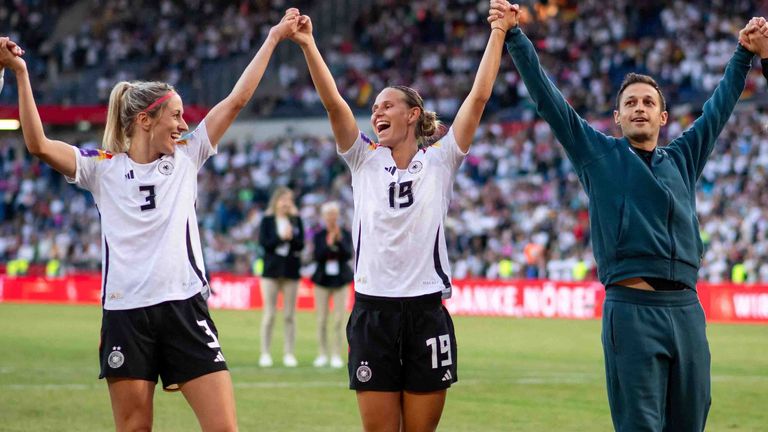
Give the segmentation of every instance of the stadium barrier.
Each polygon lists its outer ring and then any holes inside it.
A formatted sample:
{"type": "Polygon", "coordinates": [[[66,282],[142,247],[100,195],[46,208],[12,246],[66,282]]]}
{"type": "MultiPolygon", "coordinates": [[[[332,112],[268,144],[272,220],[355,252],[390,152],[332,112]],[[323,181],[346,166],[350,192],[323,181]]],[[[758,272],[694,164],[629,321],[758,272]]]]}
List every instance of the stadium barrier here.
{"type": "MultiPolygon", "coordinates": [[[[561,282],[545,280],[507,280],[463,279],[454,281],[453,296],[444,303],[452,315],[483,316],[498,316],[524,318],[593,319],[601,317],[604,294],[603,286],[597,282],[561,282]]],[[[4,275],[0,276],[0,302],[87,304],[101,304],[101,278],[99,273],[84,273],[52,278],[37,276],[11,277],[4,275]]],[[[768,324],[768,285],[759,284],[719,284],[699,283],[698,290],[700,300],[709,321],[728,322],[757,323],[768,324]]],[[[263,305],[259,287],[259,278],[226,274],[213,274],[210,281],[214,293],[209,300],[211,308],[232,309],[259,309],[263,305]]],[[[298,295],[298,310],[310,310],[314,309],[313,284],[309,279],[302,279],[298,295]]],[[[353,294],[351,289],[345,307],[351,309],[353,294]]]]}

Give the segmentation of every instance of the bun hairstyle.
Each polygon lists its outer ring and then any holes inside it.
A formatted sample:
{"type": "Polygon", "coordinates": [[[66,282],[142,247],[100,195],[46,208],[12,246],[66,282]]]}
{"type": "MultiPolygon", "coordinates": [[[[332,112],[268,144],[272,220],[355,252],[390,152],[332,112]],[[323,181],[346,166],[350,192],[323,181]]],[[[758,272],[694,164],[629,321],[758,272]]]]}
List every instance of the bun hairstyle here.
{"type": "Polygon", "coordinates": [[[130,139],[132,135],[136,117],[140,112],[146,112],[151,118],[155,118],[160,111],[167,105],[167,98],[169,92],[176,92],[172,86],[163,82],[123,81],[116,84],[112,90],[110,95],[104,136],[102,142],[102,148],[112,153],[126,153],[130,147],[130,139]]]}
{"type": "Polygon", "coordinates": [[[397,85],[389,87],[395,89],[403,93],[406,104],[411,108],[418,107],[421,112],[416,124],[415,134],[419,147],[425,147],[430,145],[438,139],[444,129],[435,112],[425,110],[424,106],[424,102],[422,98],[416,90],[408,86],[397,85]]]}

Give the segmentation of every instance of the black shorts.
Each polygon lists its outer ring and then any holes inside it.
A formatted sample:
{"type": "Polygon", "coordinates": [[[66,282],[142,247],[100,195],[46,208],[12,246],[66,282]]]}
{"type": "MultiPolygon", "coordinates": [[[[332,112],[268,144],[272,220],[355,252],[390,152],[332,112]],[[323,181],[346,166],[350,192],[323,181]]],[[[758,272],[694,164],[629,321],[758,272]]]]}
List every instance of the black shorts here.
{"type": "Polygon", "coordinates": [[[446,389],[457,380],[457,348],[453,323],[449,313],[441,303],[441,292],[412,298],[391,298],[370,296],[355,292],[354,306],[347,325],[347,338],[350,347],[348,369],[350,380],[350,388],[355,390],[428,392],[446,389]]]}
{"type": "Polygon", "coordinates": [[[178,390],[179,384],[212,372],[228,369],[219,344],[217,330],[209,314],[207,304],[200,293],[185,300],[169,301],[147,307],[125,310],[103,310],[100,349],[101,370],[99,378],[109,377],[142,379],[157,382],[159,375],[162,379],[163,388],[169,391],[178,390]]]}

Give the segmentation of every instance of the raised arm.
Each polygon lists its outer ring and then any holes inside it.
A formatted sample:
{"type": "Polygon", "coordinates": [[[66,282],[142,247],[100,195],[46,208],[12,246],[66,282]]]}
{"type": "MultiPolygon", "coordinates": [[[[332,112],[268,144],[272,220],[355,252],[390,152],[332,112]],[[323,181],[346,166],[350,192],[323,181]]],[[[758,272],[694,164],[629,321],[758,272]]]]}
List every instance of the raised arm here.
{"type": "MultiPolygon", "coordinates": [[[[700,175],[709,156],[713,150],[716,141],[728,120],[745,87],[747,75],[751,66],[753,55],[753,50],[757,51],[757,46],[747,42],[745,47],[740,42],[727,65],[723,76],[712,95],[705,103],[702,109],[702,113],[684,133],[668,145],[669,149],[679,149],[682,153],[686,162],[687,170],[691,180],[695,181],[700,175]]],[[[763,37],[751,22],[739,33],[740,40],[748,33],[755,33],[754,37],[763,37]]]]}
{"type": "Polygon", "coordinates": [[[460,107],[453,124],[453,129],[457,144],[462,152],[466,153],[470,148],[474,135],[482,116],[486,104],[490,98],[499,68],[505,35],[508,30],[517,25],[516,14],[509,13],[502,17],[497,16],[493,19],[496,14],[491,8],[489,19],[491,26],[491,32],[472,87],[469,94],[460,107]]]}
{"type": "Polygon", "coordinates": [[[26,147],[31,154],[37,157],[65,176],[71,177],[75,176],[77,164],[75,151],[74,147],[62,141],[52,140],[46,137],[40,116],[37,110],[25,61],[17,55],[22,51],[16,49],[16,45],[6,38],[0,38],[0,66],[13,70],[17,82],[19,98],[19,112],[22,131],[26,147]]]}
{"type": "Polygon", "coordinates": [[[298,24],[299,10],[292,8],[287,10],[280,23],[271,28],[267,37],[236,83],[229,95],[210,110],[205,119],[206,126],[211,144],[215,148],[223,135],[233,122],[236,117],[249,101],[261,81],[270,59],[278,43],[285,39],[296,30],[298,24]]]}
{"type": "MultiPolygon", "coordinates": [[[[585,120],[581,118],[565,99],[558,89],[550,80],[541,66],[538,56],[532,43],[516,24],[508,33],[506,39],[506,46],[521,77],[536,107],[537,112],[549,125],[554,135],[562,145],[578,171],[584,164],[610,150],[605,136],[591,127],[585,120]]],[[[519,9],[505,0],[491,0],[491,7],[496,15],[500,13],[504,16],[511,14],[517,16],[519,9]]]]}
{"type": "Polygon", "coordinates": [[[333,77],[322,57],[313,37],[311,19],[305,15],[300,18],[298,31],[290,38],[299,45],[303,51],[313,83],[328,114],[339,152],[343,153],[350,149],[357,138],[359,131],[353,112],[339,92],[333,77]]]}

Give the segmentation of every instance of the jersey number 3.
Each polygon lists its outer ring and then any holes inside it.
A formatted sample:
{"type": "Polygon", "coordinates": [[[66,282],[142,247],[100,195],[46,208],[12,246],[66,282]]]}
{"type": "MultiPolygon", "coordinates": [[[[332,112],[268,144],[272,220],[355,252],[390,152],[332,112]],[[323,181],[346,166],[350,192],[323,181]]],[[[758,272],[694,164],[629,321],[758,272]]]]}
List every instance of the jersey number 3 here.
{"type": "Polygon", "coordinates": [[[407,181],[401,183],[391,182],[389,185],[389,206],[393,209],[410,207],[414,202],[412,185],[413,181],[407,181]]]}
{"type": "Polygon", "coordinates": [[[145,198],[146,202],[147,203],[140,206],[141,211],[151,210],[156,208],[156,204],[155,197],[156,197],[155,190],[155,185],[148,185],[144,186],[139,186],[139,190],[148,194],[145,198]]]}

